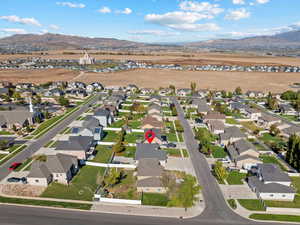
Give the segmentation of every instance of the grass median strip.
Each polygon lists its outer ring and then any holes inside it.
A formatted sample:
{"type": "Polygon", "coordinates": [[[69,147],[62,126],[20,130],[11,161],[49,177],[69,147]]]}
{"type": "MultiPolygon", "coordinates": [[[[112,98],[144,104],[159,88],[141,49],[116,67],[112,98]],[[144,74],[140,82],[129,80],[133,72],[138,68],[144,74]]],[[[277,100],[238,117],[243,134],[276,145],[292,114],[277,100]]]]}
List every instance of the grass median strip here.
{"type": "Polygon", "coordinates": [[[239,204],[243,207],[249,210],[254,211],[265,211],[265,208],[261,200],[255,199],[238,199],[239,204]]]}
{"type": "Polygon", "coordinates": [[[21,146],[13,152],[7,155],[7,157],[2,158],[1,162],[0,160],[0,165],[4,164],[6,162],[16,155],[17,154],[27,147],[26,145],[23,145],[21,146]]]}
{"type": "Polygon", "coordinates": [[[55,201],[39,200],[27,199],[15,198],[1,197],[0,195],[0,202],[3,203],[19,204],[26,205],[46,206],[50,207],[67,208],[86,210],[90,210],[92,205],[92,204],[73,203],[69,202],[61,202],[55,201]]]}
{"type": "Polygon", "coordinates": [[[275,221],[292,222],[300,222],[300,216],[292,215],[274,214],[251,214],[249,217],[249,218],[257,220],[264,220],[275,221]]]}

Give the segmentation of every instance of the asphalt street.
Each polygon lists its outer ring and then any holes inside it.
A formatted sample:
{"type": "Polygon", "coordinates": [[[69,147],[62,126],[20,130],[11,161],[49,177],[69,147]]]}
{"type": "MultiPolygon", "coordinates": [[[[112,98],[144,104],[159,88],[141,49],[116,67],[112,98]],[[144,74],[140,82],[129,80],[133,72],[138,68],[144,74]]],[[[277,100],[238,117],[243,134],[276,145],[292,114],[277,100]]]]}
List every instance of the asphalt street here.
{"type": "Polygon", "coordinates": [[[0,180],[1,180],[7,176],[10,172],[8,169],[12,162],[22,162],[29,158],[37,151],[46,144],[60,132],[63,130],[71,123],[83,113],[88,109],[90,104],[94,104],[97,100],[99,98],[95,97],[89,102],[81,106],[79,110],[76,111],[60,122],[55,126],[39,138],[37,139],[33,139],[28,141],[28,143],[30,143],[24,150],[17,154],[17,155],[0,166],[0,180]]]}
{"type": "MultiPolygon", "coordinates": [[[[153,217],[130,216],[124,215],[107,214],[91,212],[75,211],[34,207],[6,205],[0,205],[0,224],[5,225],[90,225],[163,225],[167,224],[174,225],[178,225],[182,224],[187,225],[250,225],[277,224],[275,223],[269,223],[255,222],[241,217],[232,211],[226,203],[221,191],[210,171],[209,166],[204,156],[198,150],[198,144],[194,137],[193,133],[190,126],[184,116],[183,111],[176,99],[172,99],[176,106],[178,113],[178,117],[184,128],[184,135],[188,150],[200,184],[201,185],[206,207],[203,213],[199,216],[189,219],[184,219],[153,217]]],[[[61,130],[87,108],[85,107],[68,118],[66,122],[61,124],[50,132],[49,136],[46,135],[38,140],[39,144],[34,145],[34,149],[46,143],[50,138],[61,130]]]]}

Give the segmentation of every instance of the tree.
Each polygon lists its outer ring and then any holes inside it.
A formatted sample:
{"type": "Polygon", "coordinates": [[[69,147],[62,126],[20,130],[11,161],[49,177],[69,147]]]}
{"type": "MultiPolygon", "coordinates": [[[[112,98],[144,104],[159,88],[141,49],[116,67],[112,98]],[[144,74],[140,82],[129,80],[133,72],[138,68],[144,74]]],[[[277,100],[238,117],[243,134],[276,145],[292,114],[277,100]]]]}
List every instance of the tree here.
{"type": "Polygon", "coordinates": [[[116,169],[118,168],[112,168],[106,177],[104,181],[105,182],[105,186],[110,187],[112,187],[120,182],[124,175],[124,172],[121,170],[116,169]]]}
{"type": "Polygon", "coordinates": [[[175,94],[176,89],[174,85],[169,85],[169,87],[172,91],[172,94],[175,94]]]}
{"type": "Polygon", "coordinates": [[[278,109],[278,104],[277,99],[272,96],[271,92],[269,92],[267,99],[267,106],[270,110],[274,110],[278,109]]]}
{"type": "Polygon", "coordinates": [[[12,129],[15,133],[17,130],[17,128],[15,124],[13,124],[12,129]]]}
{"type": "Polygon", "coordinates": [[[280,133],[280,131],[274,123],[270,128],[270,134],[274,136],[278,136],[280,133]]]}
{"type": "Polygon", "coordinates": [[[21,96],[19,92],[14,92],[12,96],[12,99],[13,97],[16,101],[17,100],[21,99],[21,96]]]}
{"type": "Polygon", "coordinates": [[[191,85],[192,93],[195,93],[196,89],[196,82],[191,82],[191,85]]]}
{"type": "Polygon", "coordinates": [[[50,119],[51,118],[51,114],[47,111],[44,112],[44,116],[46,119],[50,119]]]}
{"type": "Polygon", "coordinates": [[[64,97],[65,96],[60,96],[58,100],[58,102],[61,106],[68,107],[70,105],[69,100],[64,97]]]}
{"type": "Polygon", "coordinates": [[[215,164],[213,169],[214,173],[218,180],[222,181],[228,177],[228,173],[223,165],[222,162],[218,161],[215,164]]]}
{"type": "Polygon", "coordinates": [[[7,149],[8,145],[8,141],[6,140],[0,140],[0,150],[2,150],[7,149]]]}
{"type": "Polygon", "coordinates": [[[238,95],[242,95],[242,91],[241,87],[237,87],[235,90],[235,94],[238,95]]]}

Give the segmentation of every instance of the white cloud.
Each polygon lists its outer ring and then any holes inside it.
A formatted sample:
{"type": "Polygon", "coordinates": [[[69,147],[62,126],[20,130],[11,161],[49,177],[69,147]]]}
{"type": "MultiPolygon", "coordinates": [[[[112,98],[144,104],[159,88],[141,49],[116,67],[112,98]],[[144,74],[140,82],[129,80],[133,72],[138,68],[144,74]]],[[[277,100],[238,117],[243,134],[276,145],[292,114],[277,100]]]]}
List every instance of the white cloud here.
{"type": "Polygon", "coordinates": [[[179,8],[184,11],[200,12],[205,13],[211,15],[216,15],[224,11],[224,9],[220,8],[218,4],[212,4],[208,2],[202,2],[188,1],[184,1],[179,4],[179,8]]]}
{"type": "Polygon", "coordinates": [[[52,24],[48,26],[50,27],[49,28],[53,30],[59,30],[61,28],[57,25],[52,24]]]}
{"type": "Polygon", "coordinates": [[[194,32],[199,32],[212,31],[216,31],[220,29],[220,28],[217,24],[213,23],[197,24],[185,23],[187,24],[173,24],[169,26],[171,28],[183,31],[194,32]]]}
{"type": "Polygon", "coordinates": [[[259,4],[265,4],[269,2],[271,0],[257,0],[255,1],[259,4]]]}
{"type": "Polygon", "coordinates": [[[160,30],[142,30],[138,31],[130,31],[127,33],[134,35],[141,36],[145,35],[162,36],[179,35],[179,33],[173,32],[164,31],[160,30]]]}
{"type": "Polygon", "coordinates": [[[104,14],[111,13],[111,9],[108,7],[105,6],[103,7],[97,11],[104,14]]]}
{"type": "Polygon", "coordinates": [[[33,18],[22,18],[15,15],[10,15],[12,16],[0,16],[0,20],[1,19],[11,22],[23,24],[29,25],[40,26],[42,25],[35,19],[33,18]]]}
{"type": "Polygon", "coordinates": [[[245,4],[245,0],[232,0],[232,3],[238,5],[244,5],[245,4]]]}
{"type": "Polygon", "coordinates": [[[5,28],[0,30],[5,33],[22,34],[26,34],[28,32],[26,30],[17,28],[5,28]]]}
{"type": "Polygon", "coordinates": [[[56,2],[57,5],[70,7],[71,8],[83,8],[87,7],[84,5],[86,4],[80,3],[66,2],[56,2]]]}
{"type": "Polygon", "coordinates": [[[248,18],[250,17],[251,13],[249,12],[244,8],[239,8],[241,9],[233,10],[229,11],[229,12],[225,17],[226,19],[231,20],[238,20],[248,18]]]}
{"type": "Polygon", "coordinates": [[[125,10],[117,10],[116,13],[119,14],[123,14],[128,15],[132,13],[132,9],[128,8],[123,9],[125,10]]]}
{"type": "Polygon", "coordinates": [[[50,32],[46,29],[44,29],[40,31],[40,34],[45,34],[50,32]]]}

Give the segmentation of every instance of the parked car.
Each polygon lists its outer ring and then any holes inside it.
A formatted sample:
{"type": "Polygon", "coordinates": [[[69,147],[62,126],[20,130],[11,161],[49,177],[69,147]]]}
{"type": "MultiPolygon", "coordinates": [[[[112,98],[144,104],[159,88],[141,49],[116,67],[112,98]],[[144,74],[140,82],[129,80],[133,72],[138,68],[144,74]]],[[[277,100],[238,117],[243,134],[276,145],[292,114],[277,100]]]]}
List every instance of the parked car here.
{"type": "Polygon", "coordinates": [[[7,182],[13,183],[17,183],[21,181],[21,179],[16,177],[11,177],[7,179],[7,182]]]}
{"type": "Polygon", "coordinates": [[[13,171],[14,170],[22,164],[23,163],[18,162],[14,162],[14,164],[13,162],[9,168],[10,171],[13,171]]]}
{"type": "Polygon", "coordinates": [[[168,143],[167,146],[169,148],[175,148],[176,146],[176,144],[172,143],[168,143]]]}

